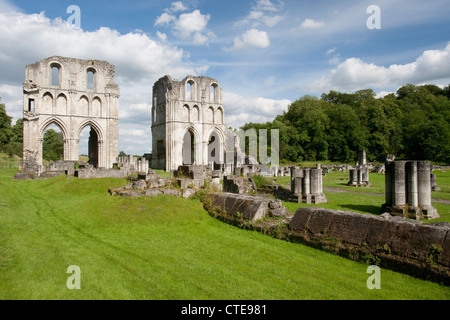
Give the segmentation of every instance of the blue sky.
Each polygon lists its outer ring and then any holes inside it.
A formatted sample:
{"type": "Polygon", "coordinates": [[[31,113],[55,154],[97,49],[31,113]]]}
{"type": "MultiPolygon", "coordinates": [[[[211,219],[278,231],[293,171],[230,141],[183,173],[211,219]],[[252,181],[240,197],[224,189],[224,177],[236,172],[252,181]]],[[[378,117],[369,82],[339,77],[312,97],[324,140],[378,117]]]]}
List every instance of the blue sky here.
{"type": "Polygon", "coordinates": [[[290,103],[307,94],[319,96],[331,90],[351,92],[361,89],[371,88],[381,96],[407,83],[448,85],[450,81],[450,8],[448,0],[419,1],[415,0],[325,1],[270,0],[228,1],[197,0],[173,1],[154,0],[148,1],[94,0],[88,1],[24,1],[0,0],[0,68],[0,95],[9,113],[16,119],[21,116],[22,87],[25,66],[53,55],[107,60],[116,66],[116,82],[121,86],[119,149],[129,153],[140,154],[151,152],[151,89],[154,81],[167,74],[180,80],[189,75],[203,75],[216,78],[224,91],[225,119],[228,125],[237,128],[247,122],[266,122],[285,111],[290,103]],[[81,10],[80,31],[67,27],[66,22],[71,15],[66,12],[69,5],[77,5],[81,10]],[[380,29],[369,29],[366,22],[372,18],[373,12],[366,9],[375,4],[380,10],[380,29]]]}

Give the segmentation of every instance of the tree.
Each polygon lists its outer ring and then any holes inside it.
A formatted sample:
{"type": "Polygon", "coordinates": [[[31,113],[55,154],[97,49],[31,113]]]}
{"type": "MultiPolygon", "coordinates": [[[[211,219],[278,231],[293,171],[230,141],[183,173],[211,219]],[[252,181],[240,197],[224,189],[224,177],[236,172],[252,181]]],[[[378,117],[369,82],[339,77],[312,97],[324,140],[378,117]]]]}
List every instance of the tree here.
{"type": "Polygon", "coordinates": [[[57,132],[52,129],[50,129],[45,132],[44,136],[43,147],[43,159],[49,161],[63,160],[64,151],[63,138],[61,132],[57,132]]]}
{"type": "Polygon", "coordinates": [[[335,161],[351,162],[355,160],[359,150],[364,149],[365,133],[359,119],[357,114],[353,108],[344,104],[334,105],[330,107],[327,113],[330,120],[330,125],[327,131],[327,135],[329,146],[329,159],[335,161]]]}
{"type": "Polygon", "coordinates": [[[273,122],[264,124],[248,124],[242,128],[276,128],[280,130],[280,161],[296,162],[306,160],[328,160],[347,162],[354,162],[358,153],[362,148],[366,150],[369,161],[384,161],[387,154],[393,154],[400,158],[435,161],[450,164],[450,85],[443,89],[434,85],[417,86],[408,84],[397,90],[396,94],[390,94],[378,99],[372,89],[359,90],[354,93],[344,93],[333,91],[322,95],[320,99],[310,96],[305,96],[292,103],[286,112],[277,116],[273,122]]]}
{"type": "Polygon", "coordinates": [[[0,148],[4,149],[5,145],[7,145],[13,135],[13,132],[11,127],[11,123],[12,117],[8,116],[6,112],[6,108],[4,104],[0,104],[0,148]]]}
{"type": "Polygon", "coordinates": [[[17,120],[15,124],[12,128],[13,136],[11,139],[12,141],[20,143],[23,143],[23,118],[21,118],[17,120]]]}

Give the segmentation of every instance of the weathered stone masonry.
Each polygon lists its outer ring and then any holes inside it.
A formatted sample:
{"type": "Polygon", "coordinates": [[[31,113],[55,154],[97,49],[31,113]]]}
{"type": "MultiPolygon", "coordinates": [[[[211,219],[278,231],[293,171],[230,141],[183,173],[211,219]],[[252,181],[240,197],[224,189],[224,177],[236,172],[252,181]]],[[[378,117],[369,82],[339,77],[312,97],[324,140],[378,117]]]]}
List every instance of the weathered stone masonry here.
{"type": "Polygon", "coordinates": [[[385,203],[382,208],[385,212],[389,212],[395,215],[399,215],[407,218],[420,219],[434,219],[439,218],[436,208],[432,206],[431,199],[431,176],[430,171],[431,169],[429,161],[387,161],[385,165],[385,203]]]}
{"type": "Polygon", "coordinates": [[[25,167],[42,167],[42,145],[44,133],[50,125],[55,124],[61,129],[64,141],[64,161],[78,161],[80,134],[85,127],[91,126],[91,136],[89,146],[90,159],[92,166],[100,168],[111,168],[118,155],[118,110],[119,88],[114,82],[115,67],[107,62],[98,60],[85,60],[55,56],[53,56],[26,67],[26,75],[24,84],[23,127],[23,161],[25,167]]]}
{"type": "Polygon", "coordinates": [[[156,81],[153,88],[152,125],[152,168],[173,171],[182,165],[209,165],[213,163],[225,163],[226,128],[224,118],[222,91],[217,80],[207,77],[197,77],[189,76],[181,81],[172,80],[168,75],[156,81]]]}

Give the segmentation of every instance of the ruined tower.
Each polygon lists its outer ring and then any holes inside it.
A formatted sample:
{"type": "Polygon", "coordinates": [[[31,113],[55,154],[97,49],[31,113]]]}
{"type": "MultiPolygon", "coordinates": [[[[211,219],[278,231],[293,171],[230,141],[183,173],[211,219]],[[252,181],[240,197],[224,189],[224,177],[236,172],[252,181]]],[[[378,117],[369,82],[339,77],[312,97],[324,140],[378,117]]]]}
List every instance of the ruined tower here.
{"type": "Polygon", "coordinates": [[[226,128],[224,120],[224,114],[222,92],[217,80],[207,77],[199,77],[189,76],[181,81],[172,80],[170,76],[166,75],[157,81],[153,87],[152,126],[152,169],[177,170],[180,165],[210,165],[216,163],[223,163],[225,150],[224,146],[226,138],[226,128]]]}
{"type": "Polygon", "coordinates": [[[24,163],[42,165],[42,145],[44,133],[49,126],[53,124],[57,125],[61,130],[64,142],[64,160],[71,161],[78,161],[80,134],[85,127],[90,126],[92,131],[89,140],[90,163],[95,167],[111,169],[118,155],[118,110],[119,86],[114,81],[115,67],[107,62],[98,60],[85,60],[54,56],[27,66],[24,85],[23,126],[23,151],[24,163]]]}

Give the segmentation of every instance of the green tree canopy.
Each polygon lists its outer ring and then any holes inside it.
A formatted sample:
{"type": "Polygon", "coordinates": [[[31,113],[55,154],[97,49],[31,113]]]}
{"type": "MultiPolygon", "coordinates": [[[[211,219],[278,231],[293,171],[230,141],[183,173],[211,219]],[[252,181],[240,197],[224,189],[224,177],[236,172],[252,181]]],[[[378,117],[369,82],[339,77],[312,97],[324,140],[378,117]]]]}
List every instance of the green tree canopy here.
{"type": "Polygon", "coordinates": [[[13,135],[13,132],[11,126],[12,117],[8,116],[6,112],[6,108],[4,104],[0,104],[0,148],[4,149],[4,146],[8,144],[10,140],[13,135]]]}
{"type": "Polygon", "coordinates": [[[50,161],[62,160],[63,158],[64,152],[63,137],[61,132],[57,132],[53,129],[49,129],[44,133],[43,150],[43,159],[50,161]]]}
{"type": "Polygon", "coordinates": [[[353,93],[344,93],[333,91],[322,94],[321,98],[305,96],[292,103],[286,112],[276,117],[273,122],[262,124],[247,123],[243,128],[267,129],[276,128],[280,130],[280,159],[288,162],[327,160],[347,162],[354,162],[359,151],[365,148],[369,161],[385,161],[387,153],[406,159],[427,160],[444,163],[450,163],[450,85],[444,88],[433,85],[425,85],[419,86],[408,84],[397,90],[396,94],[389,94],[382,98],[378,98],[372,89],[359,90],[353,93]]]}

